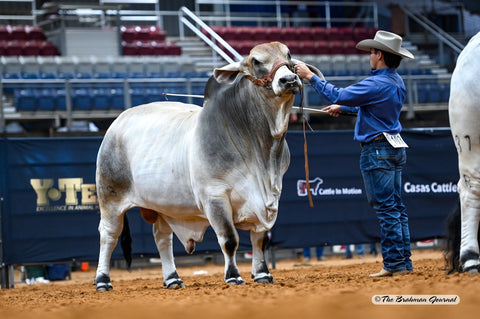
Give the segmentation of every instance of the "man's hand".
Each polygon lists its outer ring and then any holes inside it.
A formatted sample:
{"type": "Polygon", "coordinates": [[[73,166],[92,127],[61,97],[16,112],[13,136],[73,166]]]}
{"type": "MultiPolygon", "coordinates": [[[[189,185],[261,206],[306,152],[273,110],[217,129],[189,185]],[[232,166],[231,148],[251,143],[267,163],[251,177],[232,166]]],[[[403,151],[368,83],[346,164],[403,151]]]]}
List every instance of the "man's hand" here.
{"type": "Polygon", "coordinates": [[[300,62],[295,65],[295,69],[296,73],[300,78],[304,78],[308,80],[310,80],[315,74],[307,67],[305,63],[301,62],[300,62]]]}
{"type": "Polygon", "coordinates": [[[327,111],[330,116],[337,117],[341,114],[340,105],[334,104],[328,106],[323,108],[322,111],[327,111]]]}

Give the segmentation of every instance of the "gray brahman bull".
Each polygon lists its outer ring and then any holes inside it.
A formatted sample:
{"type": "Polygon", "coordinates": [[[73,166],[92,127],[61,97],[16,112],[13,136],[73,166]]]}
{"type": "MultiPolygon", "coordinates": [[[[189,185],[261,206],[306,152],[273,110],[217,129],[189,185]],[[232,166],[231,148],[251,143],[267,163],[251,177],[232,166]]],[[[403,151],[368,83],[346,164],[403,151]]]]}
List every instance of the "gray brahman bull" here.
{"type": "Polygon", "coordinates": [[[480,32],[470,40],[458,58],[456,66],[452,75],[449,105],[449,116],[451,129],[458,155],[459,173],[458,191],[460,196],[460,210],[456,217],[450,217],[450,229],[454,231],[450,233],[449,255],[452,271],[461,271],[473,273],[480,271],[479,237],[480,201],[480,66],[478,62],[480,55],[480,32]]]}
{"type": "MultiPolygon", "coordinates": [[[[134,107],[122,113],[109,128],[100,147],[97,160],[96,183],[101,215],[99,227],[100,237],[100,253],[95,282],[99,291],[112,290],[109,274],[109,264],[112,253],[122,229],[124,212],[133,207],[139,207],[143,217],[152,224],[155,241],[161,258],[164,284],[168,288],[185,286],[176,271],[172,249],[172,232],[176,234],[188,253],[193,253],[196,242],[201,241],[208,226],[212,225],[225,259],[224,281],[231,284],[244,284],[234,257],[240,240],[236,228],[250,231],[253,252],[252,273],[255,282],[272,283],[273,279],[265,261],[266,232],[275,224],[282,187],[282,178],[289,164],[290,156],[285,138],[295,94],[299,92],[302,82],[294,72],[294,65],[287,47],[277,42],[255,46],[244,60],[214,70],[214,74],[207,83],[203,108],[195,105],[171,102],[160,102],[134,107]]],[[[321,73],[311,66],[315,73],[321,73]]]]}

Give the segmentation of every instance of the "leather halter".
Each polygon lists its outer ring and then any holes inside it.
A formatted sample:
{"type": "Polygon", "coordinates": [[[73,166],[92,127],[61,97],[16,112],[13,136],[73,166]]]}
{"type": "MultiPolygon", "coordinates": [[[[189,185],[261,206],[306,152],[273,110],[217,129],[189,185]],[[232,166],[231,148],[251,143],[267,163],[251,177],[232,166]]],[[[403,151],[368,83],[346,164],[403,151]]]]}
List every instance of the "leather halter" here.
{"type": "Polygon", "coordinates": [[[266,75],[259,79],[251,75],[246,75],[246,77],[256,85],[268,88],[271,88],[271,83],[278,69],[283,66],[287,66],[292,72],[295,72],[293,66],[289,63],[288,62],[277,59],[274,63],[271,70],[269,74],[266,75]]]}

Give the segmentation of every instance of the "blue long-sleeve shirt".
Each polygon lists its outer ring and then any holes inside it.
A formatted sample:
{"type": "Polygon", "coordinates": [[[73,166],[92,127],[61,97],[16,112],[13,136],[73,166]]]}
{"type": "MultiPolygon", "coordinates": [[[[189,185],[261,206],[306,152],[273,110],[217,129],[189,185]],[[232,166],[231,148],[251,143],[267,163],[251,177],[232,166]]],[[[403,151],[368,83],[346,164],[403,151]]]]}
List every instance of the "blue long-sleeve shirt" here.
{"type": "Polygon", "coordinates": [[[341,112],[353,112],[358,113],[357,119],[355,127],[354,139],[360,142],[369,142],[384,132],[391,134],[401,133],[402,127],[399,121],[400,112],[406,96],[406,90],[404,82],[394,68],[381,68],[383,69],[373,70],[370,76],[359,82],[344,88],[339,88],[315,75],[311,78],[310,82],[317,92],[322,95],[335,104],[341,104],[341,112]]]}

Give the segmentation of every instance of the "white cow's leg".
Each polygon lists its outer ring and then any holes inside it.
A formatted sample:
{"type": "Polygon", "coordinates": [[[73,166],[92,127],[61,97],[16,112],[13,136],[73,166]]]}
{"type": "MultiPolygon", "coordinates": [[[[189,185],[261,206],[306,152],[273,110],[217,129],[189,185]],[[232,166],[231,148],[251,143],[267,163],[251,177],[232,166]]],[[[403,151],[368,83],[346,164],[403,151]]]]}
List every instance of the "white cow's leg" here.
{"type": "Polygon", "coordinates": [[[175,288],[179,287],[184,288],[185,286],[183,282],[177,274],[175,265],[174,260],[172,238],[173,240],[173,233],[171,228],[168,224],[163,217],[159,216],[153,226],[153,232],[155,240],[160,256],[162,264],[162,272],[164,280],[164,285],[168,288],[175,288]]]}
{"type": "Polygon", "coordinates": [[[232,218],[231,208],[227,201],[219,200],[211,200],[206,207],[206,214],[214,231],[215,231],[217,238],[225,259],[225,282],[235,285],[245,284],[240,274],[236,261],[236,251],[238,247],[239,241],[238,233],[234,226],[232,218]]]}
{"type": "Polygon", "coordinates": [[[460,261],[462,265],[463,271],[474,273],[478,272],[480,269],[480,256],[478,238],[478,233],[480,217],[480,204],[478,200],[479,195],[471,193],[471,190],[464,186],[460,186],[461,216],[461,236],[460,257],[460,261]]]}
{"type": "Polygon", "coordinates": [[[117,243],[119,235],[120,235],[123,228],[123,213],[119,216],[115,216],[110,218],[107,218],[102,215],[98,228],[100,235],[100,249],[98,265],[96,275],[95,283],[98,291],[107,291],[113,289],[110,279],[109,273],[110,269],[110,261],[112,253],[117,243]]]}
{"type": "Polygon", "coordinates": [[[265,259],[265,255],[266,245],[268,241],[267,232],[256,232],[250,231],[250,237],[252,245],[253,258],[252,261],[252,276],[255,282],[262,283],[274,283],[273,276],[269,273],[268,266],[265,259]]]}

